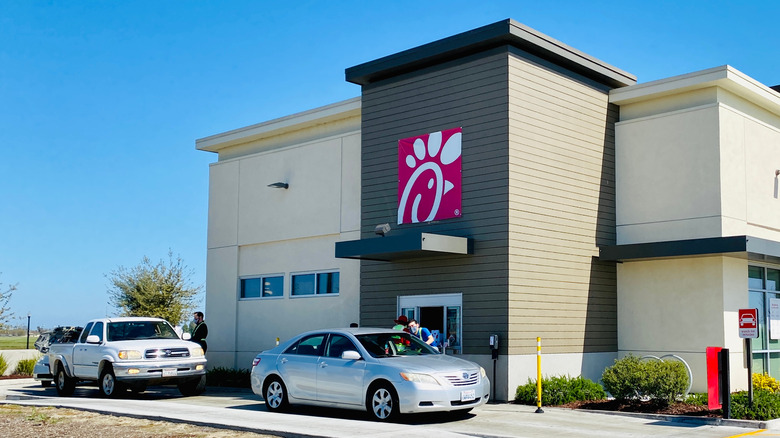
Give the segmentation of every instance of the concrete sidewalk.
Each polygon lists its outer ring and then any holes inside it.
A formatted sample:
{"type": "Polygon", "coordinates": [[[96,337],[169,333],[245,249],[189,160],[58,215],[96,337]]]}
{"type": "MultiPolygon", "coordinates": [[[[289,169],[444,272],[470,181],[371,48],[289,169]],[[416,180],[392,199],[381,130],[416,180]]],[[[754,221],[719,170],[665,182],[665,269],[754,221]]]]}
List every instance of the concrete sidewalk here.
{"type": "Polygon", "coordinates": [[[728,437],[750,433],[754,434],[777,424],[731,420],[678,418],[669,416],[619,415],[555,408],[545,408],[545,414],[536,414],[534,406],[507,404],[490,404],[474,409],[473,414],[461,419],[437,415],[417,415],[405,416],[397,423],[386,424],[367,421],[362,412],[315,408],[294,408],[288,413],[269,413],[260,398],[248,390],[226,389],[209,387],[203,395],[195,397],[181,397],[175,388],[153,390],[140,396],[115,399],[100,398],[95,387],[78,387],[73,397],[57,397],[55,388],[44,388],[31,379],[0,380],[0,402],[18,404],[61,407],[158,420],[178,421],[207,426],[249,431],[288,437],[365,437],[380,438],[411,434],[434,437],[527,437],[531,438],[566,437],[589,437],[600,438],[616,436],[625,437],[728,437]]]}

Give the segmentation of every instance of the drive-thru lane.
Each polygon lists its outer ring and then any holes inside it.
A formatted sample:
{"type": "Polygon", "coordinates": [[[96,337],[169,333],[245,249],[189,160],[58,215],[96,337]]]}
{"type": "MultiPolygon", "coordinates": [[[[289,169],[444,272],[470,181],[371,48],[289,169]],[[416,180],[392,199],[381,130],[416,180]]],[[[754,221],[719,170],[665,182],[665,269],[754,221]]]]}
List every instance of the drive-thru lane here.
{"type": "Polygon", "coordinates": [[[368,420],[366,414],[356,411],[315,408],[292,408],[289,413],[269,413],[259,397],[246,390],[209,387],[202,396],[182,397],[175,387],[153,388],[143,394],[135,395],[130,393],[118,399],[101,398],[96,387],[78,387],[72,397],[58,397],[54,388],[44,388],[31,379],[14,380],[0,380],[0,402],[64,407],[160,420],[172,420],[204,425],[233,428],[283,436],[342,437],[363,437],[370,435],[375,438],[392,437],[414,433],[419,436],[454,437],[618,437],[728,437],[750,433],[761,437],[756,422],[732,422],[728,425],[718,425],[672,421],[665,417],[647,418],[552,408],[546,408],[543,414],[534,413],[536,407],[511,404],[489,404],[476,409],[464,418],[435,415],[414,415],[403,417],[398,423],[382,424],[368,420]]]}

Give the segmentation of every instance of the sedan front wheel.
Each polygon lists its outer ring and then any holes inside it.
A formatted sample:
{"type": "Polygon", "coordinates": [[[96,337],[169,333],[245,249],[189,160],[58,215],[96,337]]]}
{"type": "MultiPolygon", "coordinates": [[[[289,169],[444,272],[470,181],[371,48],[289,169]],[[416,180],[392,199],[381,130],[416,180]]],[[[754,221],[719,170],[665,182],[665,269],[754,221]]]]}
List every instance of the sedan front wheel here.
{"type": "Polygon", "coordinates": [[[366,408],[373,420],[380,421],[389,421],[398,416],[399,411],[398,398],[393,387],[388,384],[381,384],[373,387],[369,392],[366,401],[366,408]]]}

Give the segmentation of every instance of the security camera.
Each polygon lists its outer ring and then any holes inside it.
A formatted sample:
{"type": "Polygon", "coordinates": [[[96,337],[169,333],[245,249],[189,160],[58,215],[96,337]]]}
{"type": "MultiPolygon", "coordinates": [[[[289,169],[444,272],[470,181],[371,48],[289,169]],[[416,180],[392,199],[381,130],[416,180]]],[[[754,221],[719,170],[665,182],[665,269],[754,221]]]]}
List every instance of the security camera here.
{"type": "Polygon", "coordinates": [[[375,232],[376,234],[384,237],[386,234],[390,232],[391,228],[389,223],[384,223],[386,224],[381,224],[376,226],[375,228],[375,232]]]}

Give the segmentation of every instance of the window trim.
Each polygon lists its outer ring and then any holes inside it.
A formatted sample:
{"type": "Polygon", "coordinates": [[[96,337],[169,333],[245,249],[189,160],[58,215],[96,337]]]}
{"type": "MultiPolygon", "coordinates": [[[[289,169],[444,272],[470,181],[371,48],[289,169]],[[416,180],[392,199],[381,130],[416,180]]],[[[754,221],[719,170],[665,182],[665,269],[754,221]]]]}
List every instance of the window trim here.
{"type": "Polygon", "coordinates": [[[329,269],[327,270],[301,271],[290,273],[290,298],[308,298],[315,297],[338,296],[340,295],[340,269],[329,269]],[[339,274],[339,292],[333,293],[318,293],[319,279],[319,274],[329,274],[334,273],[339,274]],[[314,275],[314,293],[310,294],[296,295],[294,292],[294,276],[314,275]]]}
{"type": "Polygon", "coordinates": [[[268,300],[283,299],[285,295],[285,273],[274,273],[272,274],[266,274],[246,276],[239,277],[238,282],[238,297],[239,301],[268,300]],[[247,280],[260,279],[261,283],[267,278],[273,278],[278,277],[282,279],[282,293],[278,296],[262,296],[262,288],[261,291],[261,295],[254,297],[242,297],[242,281],[247,280]]]}

